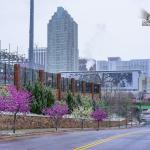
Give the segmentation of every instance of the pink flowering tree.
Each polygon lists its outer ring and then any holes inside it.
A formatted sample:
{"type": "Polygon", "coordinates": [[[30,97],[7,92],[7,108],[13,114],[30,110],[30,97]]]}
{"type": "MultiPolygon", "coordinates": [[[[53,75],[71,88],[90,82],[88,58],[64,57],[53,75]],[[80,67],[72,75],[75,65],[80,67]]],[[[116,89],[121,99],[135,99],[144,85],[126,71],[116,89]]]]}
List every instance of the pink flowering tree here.
{"type": "Polygon", "coordinates": [[[28,92],[24,90],[17,90],[15,86],[7,86],[8,94],[7,96],[0,96],[0,111],[10,112],[14,114],[13,123],[13,133],[15,133],[16,125],[16,119],[17,113],[22,112],[20,113],[25,113],[29,112],[30,108],[30,102],[31,94],[28,92]]]}
{"type": "Polygon", "coordinates": [[[95,120],[97,121],[98,125],[98,131],[99,129],[100,122],[102,122],[106,117],[107,119],[107,113],[102,110],[103,109],[97,108],[96,109],[96,110],[91,113],[91,117],[95,120]]]}
{"type": "Polygon", "coordinates": [[[68,114],[68,110],[69,110],[67,105],[63,104],[55,103],[51,108],[47,108],[43,109],[43,112],[44,114],[49,116],[52,120],[54,124],[56,131],[57,131],[59,123],[60,123],[60,121],[64,115],[68,114]]]}

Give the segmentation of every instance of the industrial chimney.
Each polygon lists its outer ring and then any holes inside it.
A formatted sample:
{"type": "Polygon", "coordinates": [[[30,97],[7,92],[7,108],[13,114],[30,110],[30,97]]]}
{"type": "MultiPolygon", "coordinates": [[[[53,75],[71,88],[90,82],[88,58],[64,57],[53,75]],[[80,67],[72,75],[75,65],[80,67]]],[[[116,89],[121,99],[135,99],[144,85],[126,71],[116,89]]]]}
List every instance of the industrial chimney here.
{"type": "Polygon", "coordinates": [[[29,51],[28,55],[29,61],[29,66],[32,67],[33,67],[33,57],[34,43],[34,0],[30,0],[30,22],[29,37],[29,51]]]}

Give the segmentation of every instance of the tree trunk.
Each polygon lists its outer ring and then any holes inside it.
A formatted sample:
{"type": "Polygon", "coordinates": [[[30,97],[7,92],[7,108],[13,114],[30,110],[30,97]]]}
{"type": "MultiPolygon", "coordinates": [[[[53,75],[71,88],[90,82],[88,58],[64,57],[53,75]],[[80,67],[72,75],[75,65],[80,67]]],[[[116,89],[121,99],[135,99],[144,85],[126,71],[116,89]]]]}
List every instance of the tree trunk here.
{"type": "Polygon", "coordinates": [[[57,132],[58,130],[58,119],[56,119],[55,122],[55,128],[57,132]]]}
{"type": "Polygon", "coordinates": [[[14,113],[14,114],[13,127],[13,132],[15,135],[16,127],[16,118],[17,112],[14,113]]]}
{"type": "Polygon", "coordinates": [[[100,122],[100,121],[98,121],[98,130],[99,132],[100,122]]]}
{"type": "Polygon", "coordinates": [[[84,119],[81,119],[81,128],[83,131],[84,127],[84,119]]]}

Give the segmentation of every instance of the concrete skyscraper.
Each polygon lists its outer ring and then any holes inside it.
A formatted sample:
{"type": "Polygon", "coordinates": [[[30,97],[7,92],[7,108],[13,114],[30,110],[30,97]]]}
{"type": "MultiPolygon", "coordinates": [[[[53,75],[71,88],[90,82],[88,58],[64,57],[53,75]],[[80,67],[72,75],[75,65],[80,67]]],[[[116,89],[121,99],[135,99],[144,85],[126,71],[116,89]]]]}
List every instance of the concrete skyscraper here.
{"type": "Polygon", "coordinates": [[[55,13],[52,17],[48,24],[48,29],[47,56],[47,62],[46,67],[48,72],[53,72],[58,73],[56,72],[71,71],[78,71],[78,59],[79,55],[78,48],[78,26],[77,24],[64,8],[60,7],[58,7],[56,12],[55,13]]]}

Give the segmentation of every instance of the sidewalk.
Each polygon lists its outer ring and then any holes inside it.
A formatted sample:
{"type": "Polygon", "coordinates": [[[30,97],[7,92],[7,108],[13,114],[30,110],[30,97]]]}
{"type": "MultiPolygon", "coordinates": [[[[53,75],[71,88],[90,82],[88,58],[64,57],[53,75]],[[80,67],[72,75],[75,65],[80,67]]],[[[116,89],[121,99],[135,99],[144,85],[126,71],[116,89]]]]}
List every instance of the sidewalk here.
{"type": "MultiPolygon", "coordinates": [[[[74,132],[81,131],[79,132],[90,131],[94,131],[97,129],[89,128],[83,128],[85,129],[77,128],[58,128],[58,129],[57,133],[55,128],[47,128],[45,129],[26,129],[16,130],[16,132],[14,135],[12,130],[1,130],[0,133],[0,142],[2,141],[17,140],[15,139],[26,138],[35,137],[47,135],[59,135],[66,134],[70,132],[74,132]]],[[[98,129],[101,130],[111,130],[122,129],[126,129],[126,126],[120,126],[120,128],[118,127],[102,128],[98,129]]],[[[128,123],[128,128],[132,128],[129,124],[128,123]]],[[[133,128],[137,126],[136,126],[133,125],[133,128]]],[[[139,127],[141,126],[138,126],[138,128],[139,127]]]]}
{"type": "Polygon", "coordinates": [[[67,132],[69,132],[69,130],[63,130],[59,129],[56,133],[56,130],[52,128],[48,129],[28,129],[16,130],[16,131],[15,135],[12,130],[4,130],[0,131],[0,142],[3,141],[15,140],[19,138],[19,139],[21,138],[25,138],[34,137],[46,135],[59,135],[63,134],[67,132]]]}
{"type": "Polygon", "coordinates": [[[46,129],[26,129],[16,130],[16,131],[15,135],[12,130],[1,130],[0,133],[0,143],[1,141],[14,140],[18,138],[25,137],[34,137],[48,135],[60,135],[65,134],[70,132],[83,131],[95,130],[96,129],[92,129],[88,128],[83,130],[80,128],[59,128],[57,132],[56,133],[56,129],[54,128],[50,128],[46,129]]]}

